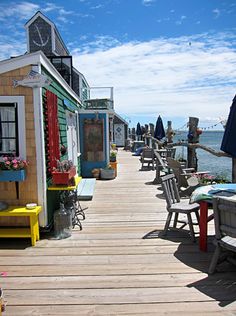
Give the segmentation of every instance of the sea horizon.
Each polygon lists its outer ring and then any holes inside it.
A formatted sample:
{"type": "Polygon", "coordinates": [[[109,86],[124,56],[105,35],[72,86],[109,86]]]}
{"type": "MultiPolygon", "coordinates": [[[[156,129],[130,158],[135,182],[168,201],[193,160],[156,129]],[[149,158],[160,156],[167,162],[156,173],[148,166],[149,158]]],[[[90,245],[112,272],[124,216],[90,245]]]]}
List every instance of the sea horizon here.
{"type": "MultiPolygon", "coordinates": [[[[197,154],[198,164],[198,171],[208,171],[212,175],[221,177],[226,179],[232,182],[232,159],[227,157],[218,157],[202,149],[198,148],[196,150],[197,154]]],[[[211,130],[207,131],[203,131],[199,138],[199,143],[208,147],[216,151],[220,151],[221,144],[224,133],[224,130],[211,130]]],[[[176,154],[176,158],[187,158],[187,148],[184,146],[180,146],[177,150],[176,154]]],[[[187,140],[188,131],[179,131],[174,137],[174,142],[181,140],[187,140]]]]}

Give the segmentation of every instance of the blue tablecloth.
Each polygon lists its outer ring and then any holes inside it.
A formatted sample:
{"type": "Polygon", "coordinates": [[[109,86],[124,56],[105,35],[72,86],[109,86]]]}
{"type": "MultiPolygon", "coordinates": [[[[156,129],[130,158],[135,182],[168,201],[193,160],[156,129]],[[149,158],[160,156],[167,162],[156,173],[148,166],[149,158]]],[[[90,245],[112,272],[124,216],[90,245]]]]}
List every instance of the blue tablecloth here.
{"type": "Polygon", "coordinates": [[[190,203],[201,202],[199,201],[208,200],[210,201],[215,196],[234,197],[236,200],[236,183],[231,183],[229,184],[217,184],[202,186],[195,189],[190,198],[190,203]]]}

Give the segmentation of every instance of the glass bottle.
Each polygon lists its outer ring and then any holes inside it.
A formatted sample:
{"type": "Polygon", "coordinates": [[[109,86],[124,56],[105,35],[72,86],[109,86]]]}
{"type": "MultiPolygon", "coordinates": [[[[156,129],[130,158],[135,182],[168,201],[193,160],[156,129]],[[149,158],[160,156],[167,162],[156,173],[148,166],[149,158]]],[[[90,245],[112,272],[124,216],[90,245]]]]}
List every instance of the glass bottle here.
{"type": "Polygon", "coordinates": [[[54,232],[56,239],[63,239],[71,236],[72,232],[72,215],[70,210],[65,209],[64,204],[62,203],[60,203],[60,207],[58,211],[57,209],[54,214],[54,232]]]}

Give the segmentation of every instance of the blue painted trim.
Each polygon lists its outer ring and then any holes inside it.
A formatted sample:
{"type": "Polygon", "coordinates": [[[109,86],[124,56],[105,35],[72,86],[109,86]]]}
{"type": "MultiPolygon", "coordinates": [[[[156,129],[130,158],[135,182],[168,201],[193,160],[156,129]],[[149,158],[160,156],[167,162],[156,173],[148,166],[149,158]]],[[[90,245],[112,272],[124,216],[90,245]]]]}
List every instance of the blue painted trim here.
{"type": "Polygon", "coordinates": [[[71,111],[75,111],[75,106],[72,104],[71,103],[69,100],[65,99],[63,99],[63,103],[66,108],[71,111]]]}
{"type": "Polygon", "coordinates": [[[80,146],[82,155],[81,156],[81,173],[82,177],[93,177],[92,173],[91,171],[95,168],[105,168],[107,165],[109,161],[107,156],[107,152],[106,148],[107,144],[107,140],[109,137],[106,132],[107,130],[107,123],[106,119],[108,114],[106,113],[101,113],[97,114],[93,113],[80,113],[79,117],[80,121],[80,146]],[[84,132],[83,134],[84,126],[84,120],[89,119],[96,119],[94,118],[98,117],[98,119],[103,119],[104,121],[104,132],[103,141],[105,154],[104,157],[105,157],[103,161],[94,162],[88,161],[84,161],[83,159],[84,145],[84,132]]]}

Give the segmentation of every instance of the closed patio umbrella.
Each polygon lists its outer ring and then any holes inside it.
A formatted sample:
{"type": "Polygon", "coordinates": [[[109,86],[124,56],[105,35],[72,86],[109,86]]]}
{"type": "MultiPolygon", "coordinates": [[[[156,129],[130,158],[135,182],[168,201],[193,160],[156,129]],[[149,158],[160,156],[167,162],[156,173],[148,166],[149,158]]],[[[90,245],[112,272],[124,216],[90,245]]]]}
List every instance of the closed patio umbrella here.
{"type": "Polygon", "coordinates": [[[230,107],[230,111],[224,133],[221,145],[221,150],[229,154],[233,157],[235,158],[236,156],[236,94],[230,107]]]}
{"type": "Polygon", "coordinates": [[[140,123],[138,122],[136,127],[136,131],[137,139],[140,140],[141,139],[142,131],[140,123]]]}
{"type": "Polygon", "coordinates": [[[154,138],[158,139],[159,140],[160,140],[165,137],[165,132],[162,120],[160,116],[160,114],[157,119],[155,128],[154,133],[154,138]]]}
{"type": "Polygon", "coordinates": [[[136,135],[139,135],[137,136],[142,135],[142,132],[140,123],[138,121],[136,128],[136,135]]]}

